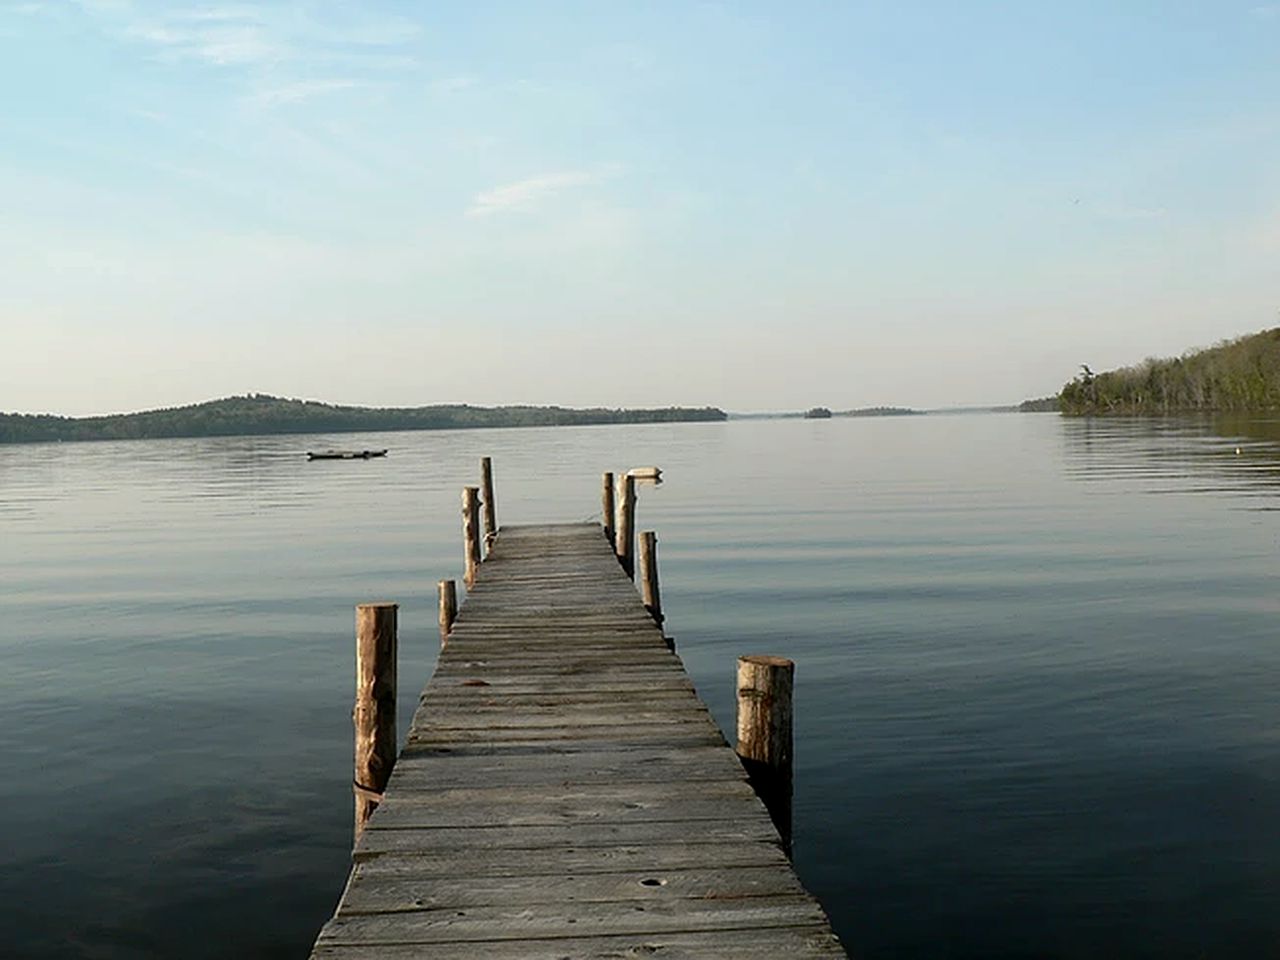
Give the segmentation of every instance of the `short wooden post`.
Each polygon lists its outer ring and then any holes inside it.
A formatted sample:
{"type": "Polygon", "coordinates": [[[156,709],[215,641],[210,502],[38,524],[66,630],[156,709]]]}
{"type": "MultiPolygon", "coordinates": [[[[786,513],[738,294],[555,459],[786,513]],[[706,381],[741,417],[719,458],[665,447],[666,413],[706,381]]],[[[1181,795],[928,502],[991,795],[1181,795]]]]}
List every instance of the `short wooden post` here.
{"type": "Polygon", "coordinates": [[[464,583],[468,588],[472,588],[476,582],[478,568],[481,562],[480,525],[479,510],[479,488],[474,486],[463,487],[462,502],[465,570],[464,583]]]}
{"type": "Polygon", "coordinates": [[[615,551],[627,575],[634,579],[635,569],[634,560],[635,540],[634,531],[635,506],[636,502],[634,477],[628,474],[619,478],[620,493],[617,509],[615,551]]]}
{"type": "Polygon", "coordinates": [[[438,582],[439,623],[441,646],[445,646],[457,613],[457,600],[456,581],[451,579],[445,579],[438,582]]]}
{"type": "Polygon", "coordinates": [[[396,758],[397,622],[398,605],[394,603],[370,603],[356,606],[356,693],[353,713],[354,733],[354,750],[355,836],[358,840],[370,816],[379,804],[396,758]]]}
{"type": "Polygon", "coordinates": [[[661,607],[657,563],[656,547],[657,543],[656,532],[646,531],[639,534],[638,564],[643,604],[658,624],[662,624],[664,618],[661,607]]]}
{"type": "Polygon", "coordinates": [[[496,512],[492,472],[491,458],[487,456],[481,458],[481,492],[483,512],[485,554],[486,558],[491,551],[497,533],[496,512]]]}
{"type": "Polygon", "coordinates": [[[786,658],[763,655],[739,656],[737,668],[737,751],[755,791],[767,808],[783,842],[783,848],[790,856],[792,833],[793,755],[793,732],[792,715],[794,663],[786,658]]]}
{"type": "Polygon", "coordinates": [[[602,512],[604,532],[606,539],[613,543],[615,530],[615,513],[614,476],[613,472],[604,472],[602,479],[602,512]]]}

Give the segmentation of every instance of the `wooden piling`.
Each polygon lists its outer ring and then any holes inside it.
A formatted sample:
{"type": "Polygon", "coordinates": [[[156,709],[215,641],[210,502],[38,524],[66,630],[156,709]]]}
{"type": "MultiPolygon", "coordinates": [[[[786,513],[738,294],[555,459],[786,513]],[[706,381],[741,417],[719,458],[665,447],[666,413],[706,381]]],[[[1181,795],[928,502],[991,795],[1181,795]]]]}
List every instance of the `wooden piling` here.
{"type": "Polygon", "coordinates": [[[465,571],[464,582],[468,588],[474,587],[481,558],[479,503],[479,488],[474,486],[463,487],[462,502],[465,571]]]}
{"type": "Polygon", "coordinates": [[[370,816],[379,804],[396,758],[397,620],[398,605],[394,603],[370,603],[356,606],[356,695],[353,713],[354,733],[354,770],[353,781],[355,816],[354,834],[358,841],[370,816]]]}
{"type": "Polygon", "coordinates": [[[613,543],[615,534],[615,511],[614,476],[613,472],[604,472],[602,478],[602,512],[604,531],[606,539],[613,543]]]}
{"type": "Polygon", "coordinates": [[[456,581],[449,579],[445,579],[438,582],[439,627],[442,647],[446,645],[448,636],[451,631],[458,607],[457,600],[456,581]]]}
{"type": "Polygon", "coordinates": [[[491,458],[487,456],[481,458],[481,492],[483,513],[485,556],[489,555],[496,537],[497,528],[491,458]]]}
{"type": "Polygon", "coordinates": [[[620,494],[618,498],[615,541],[615,551],[627,575],[634,580],[635,570],[634,555],[635,547],[634,524],[636,499],[634,478],[628,474],[619,478],[620,494]]]}
{"type": "Polygon", "coordinates": [[[657,565],[656,544],[657,546],[656,532],[646,531],[639,534],[638,564],[642,598],[642,603],[660,626],[664,620],[661,605],[657,565]]]}
{"type": "Polygon", "coordinates": [[[794,663],[786,658],[763,655],[739,656],[737,670],[737,753],[757,794],[764,803],[782,839],[784,849],[790,856],[792,831],[793,757],[793,728],[792,715],[794,663]]]}

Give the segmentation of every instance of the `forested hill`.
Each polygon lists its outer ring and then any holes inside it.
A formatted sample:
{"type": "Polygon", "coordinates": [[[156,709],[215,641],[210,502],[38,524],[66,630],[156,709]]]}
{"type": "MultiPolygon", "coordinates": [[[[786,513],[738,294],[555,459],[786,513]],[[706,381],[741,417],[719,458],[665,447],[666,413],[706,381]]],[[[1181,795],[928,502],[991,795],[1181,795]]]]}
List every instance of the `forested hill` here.
{"type": "Polygon", "coordinates": [[[726,414],[718,408],[578,409],[555,407],[513,406],[486,408],[467,405],[442,405],[408,408],[375,408],[335,405],[255,394],[228,398],[187,406],[108,416],[74,418],[51,415],[0,414],[0,443],[66,440],[65,441],[305,433],[441,429],[726,420],[726,414]]]}
{"type": "Polygon", "coordinates": [[[1158,414],[1192,411],[1256,411],[1280,409],[1280,328],[1275,328],[1170,359],[1150,359],[1139,365],[1096,374],[1086,366],[1081,374],[1064,386],[1060,395],[1060,410],[1069,414],[1158,414]]]}

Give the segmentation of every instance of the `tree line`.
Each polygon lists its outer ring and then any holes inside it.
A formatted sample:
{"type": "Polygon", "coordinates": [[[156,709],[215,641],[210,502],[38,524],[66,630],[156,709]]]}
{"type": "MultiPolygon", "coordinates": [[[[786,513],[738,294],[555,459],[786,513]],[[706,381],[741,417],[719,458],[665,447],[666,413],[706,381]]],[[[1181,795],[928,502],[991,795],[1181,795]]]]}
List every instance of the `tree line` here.
{"type": "Polygon", "coordinates": [[[334,405],[251,393],[187,406],[124,414],[77,418],[43,414],[0,414],[0,443],[136,439],[244,435],[578,425],[726,420],[725,412],[715,407],[691,408],[672,407],[648,409],[570,408],[555,406],[507,406],[486,408],[463,404],[400,408],[376,408],[334,405]]]}
{"type": "Polygon", "coordinates": [[[1197,411],[1256,411],[1280,409],[1280,327],[1220,343],[1205,350],[1191,351],[1177,358],[1149,359],[1140,364],[1097,374],[1084,364],[1081,373],[1063,387],[1058,399],[1061,411],[1070,414],[1166,414],[1197,411]]]}

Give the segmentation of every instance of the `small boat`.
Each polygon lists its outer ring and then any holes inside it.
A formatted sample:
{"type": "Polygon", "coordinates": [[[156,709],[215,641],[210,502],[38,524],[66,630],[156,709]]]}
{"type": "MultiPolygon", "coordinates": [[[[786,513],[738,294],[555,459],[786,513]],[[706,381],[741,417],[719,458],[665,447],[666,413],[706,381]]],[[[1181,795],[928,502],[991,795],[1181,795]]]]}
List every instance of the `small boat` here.
{"type": "Polygon", "coordinates": [[[350,450],[307,451],[307,460],[340,460],[367,459],[387,456],[387,448],[379,450],[364,450],[358,451],[350,450]]]}
{"type": "Polygon", "coordinates": [[[639,480],[651,481],[655,483],[661,483],[661,469],[653,466],[647,467],[636,467],[632,468],[628,471],[628,475],[639,480]]]}

